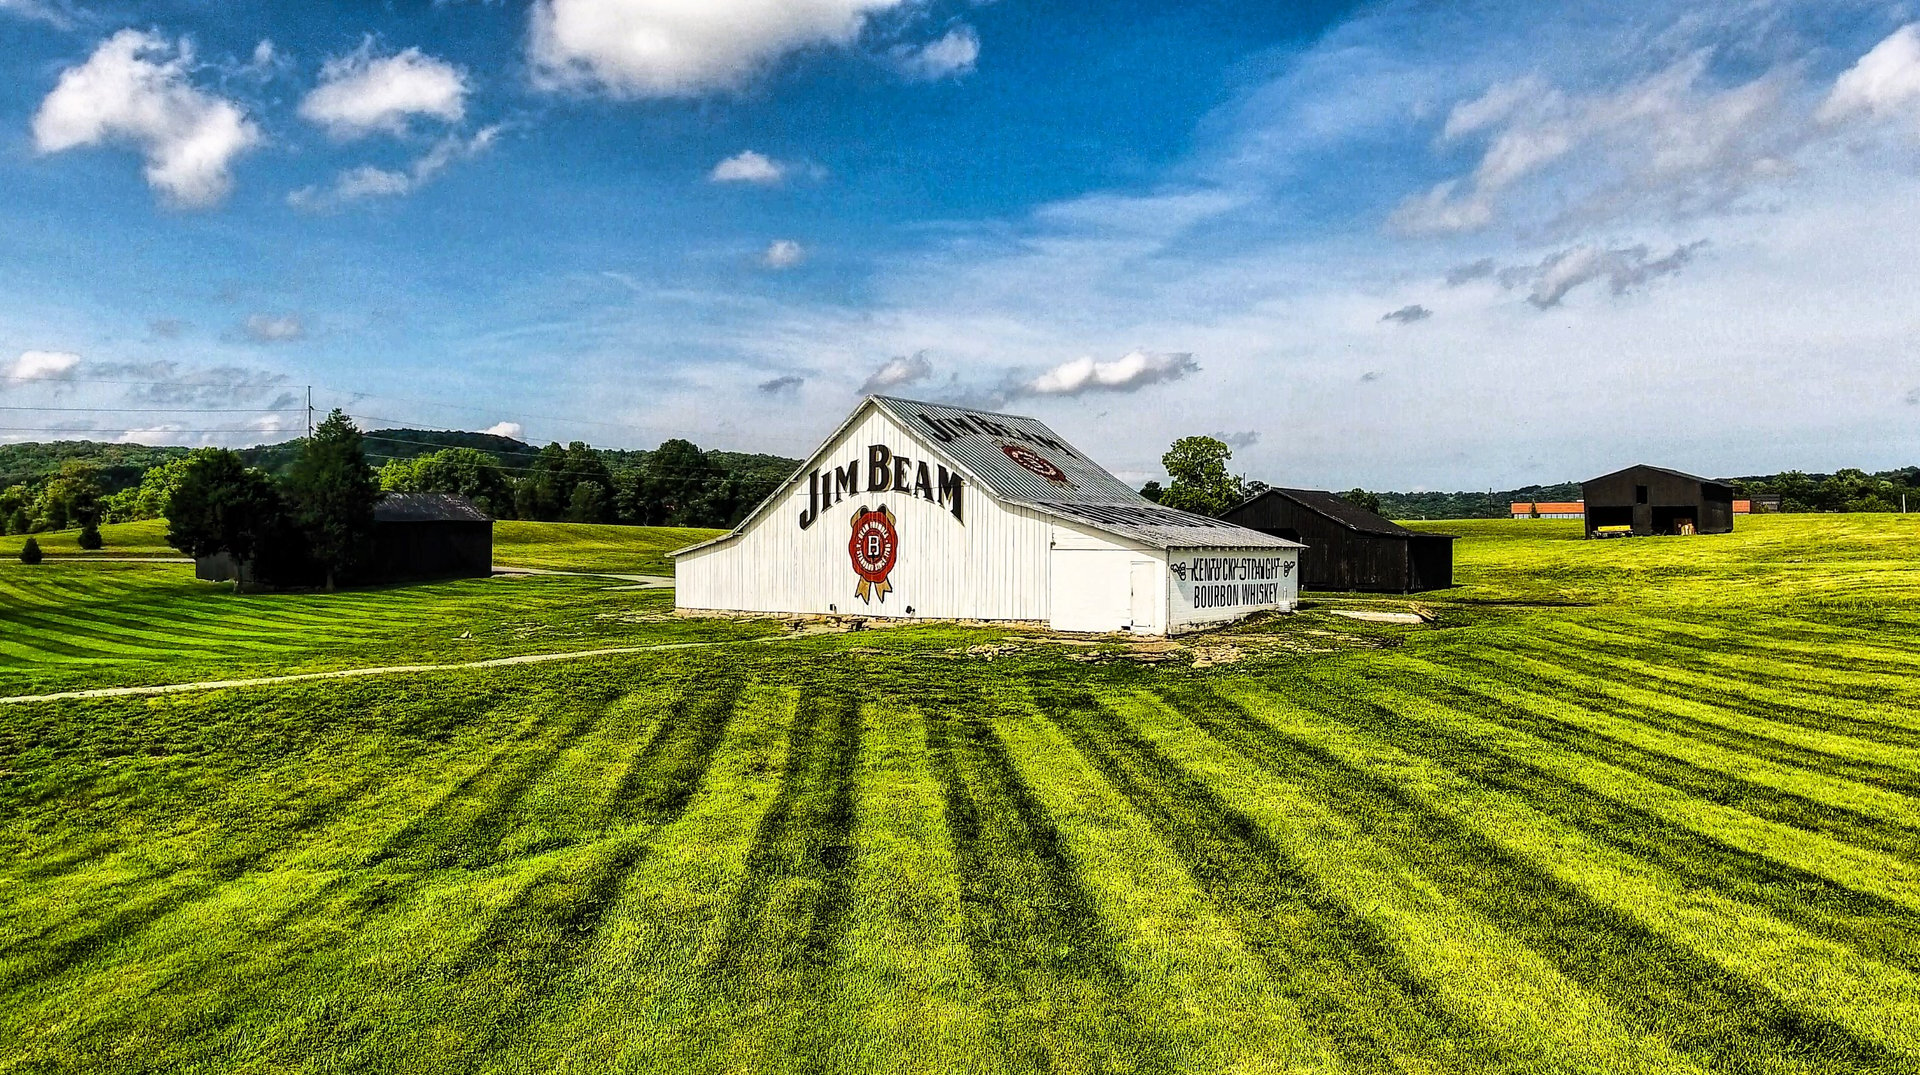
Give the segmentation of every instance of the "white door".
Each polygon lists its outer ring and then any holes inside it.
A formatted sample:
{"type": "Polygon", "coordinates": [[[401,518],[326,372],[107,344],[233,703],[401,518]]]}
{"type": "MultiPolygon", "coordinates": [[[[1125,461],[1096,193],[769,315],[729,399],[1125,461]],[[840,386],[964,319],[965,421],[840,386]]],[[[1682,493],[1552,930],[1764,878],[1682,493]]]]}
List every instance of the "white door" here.
{"type": "Polygon", "coordinates": [[[1130,566],[1131,604],[1131,629],[1136,633],[1153,633],[1157,616],[1156,592],[1161,582],[1156,563],[1149,561],[1133,561],[1130,566]]]}

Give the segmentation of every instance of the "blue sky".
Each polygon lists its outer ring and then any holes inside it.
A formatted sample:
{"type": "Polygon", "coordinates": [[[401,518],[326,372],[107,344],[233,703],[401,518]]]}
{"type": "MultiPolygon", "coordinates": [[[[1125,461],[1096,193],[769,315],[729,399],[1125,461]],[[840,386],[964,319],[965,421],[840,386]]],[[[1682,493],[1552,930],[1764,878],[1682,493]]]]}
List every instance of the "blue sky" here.
{"type": "Polygon", "coordinates": [[[1236,445],[1235,468],[1274,483],[1389,488],[1490,487],[1579,477],[1638,459],[1718,474],[1920,462],[1920,12],[1911,2],[1112,4],[890,0],[576,0],[364,4],[0,2],[0,438],[249,443],[298,427],[305,386],[371,424],[520,429],[525,437],[645,448],[676,434],[709,446],[802,454],[868,389],[1039,415],[1128,478],[1146,478],[1173,437],[1210,432],[1236,445]]]}

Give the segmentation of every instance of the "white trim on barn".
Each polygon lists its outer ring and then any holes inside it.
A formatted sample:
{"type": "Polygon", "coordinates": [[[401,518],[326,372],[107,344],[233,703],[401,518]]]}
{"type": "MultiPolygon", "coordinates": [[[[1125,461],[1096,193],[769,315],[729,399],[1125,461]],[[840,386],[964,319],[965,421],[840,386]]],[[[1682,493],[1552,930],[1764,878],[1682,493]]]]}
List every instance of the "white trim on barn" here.
{"type": "Polygon", "coordinates": [[[728,534],[676,553],[676,602],[682,610],[1044,622],[1062,631],[1164,634],[1227,622],[1264,609],[1292,610],[1298,598],[1298,544],[1214,519],[1161,507],[1144,499],[1036,420],[878,396],[867,398],[799,469],[728,534]]]}

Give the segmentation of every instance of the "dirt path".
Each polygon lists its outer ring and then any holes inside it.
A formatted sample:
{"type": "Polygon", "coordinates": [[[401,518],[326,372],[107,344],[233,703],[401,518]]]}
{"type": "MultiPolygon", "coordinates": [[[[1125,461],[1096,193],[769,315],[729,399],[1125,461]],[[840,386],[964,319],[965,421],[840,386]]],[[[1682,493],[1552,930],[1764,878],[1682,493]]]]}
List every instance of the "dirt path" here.
{"type": "Polygon", "coordinates": [[[668,651],[712,646],[778,640],[782,636],[757,639],[675,643],[527,655],[455,663],[384,666],[240,679],[75,690],[43,694],[0,697],[0,704],[167,694],[318,680],[489,668],[625,654],[668,651]]]}
{"type": "Polygon", "coordinates": [[[665,576],[603,572],[575,571],[494,565],[492,569],[495,575],[538,575],[603,578],[625,581],[636,585],[611,588],[616,589],[633,589],[672,588],[674,582],[673,578],[665,576]]]}

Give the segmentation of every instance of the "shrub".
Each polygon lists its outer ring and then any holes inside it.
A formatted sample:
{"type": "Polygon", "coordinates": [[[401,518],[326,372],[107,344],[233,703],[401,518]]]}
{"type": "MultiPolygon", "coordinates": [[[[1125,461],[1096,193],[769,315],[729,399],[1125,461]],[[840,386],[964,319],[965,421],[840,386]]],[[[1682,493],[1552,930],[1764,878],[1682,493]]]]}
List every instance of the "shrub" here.
{"type": "Polygon", "coordinates": [[[24,564],[33,565],[41,563],[43,558],[42,552],[35,538],[28,536],[19,554],[20,561],[24,564]]]}
{"type": "Polygon", "coordinates": [[[104,541],[97,524],[90,521],[83,525],[77,539],[78,545],[81,549],[91,551],[101,549],[104,545],[104,541]]]}

